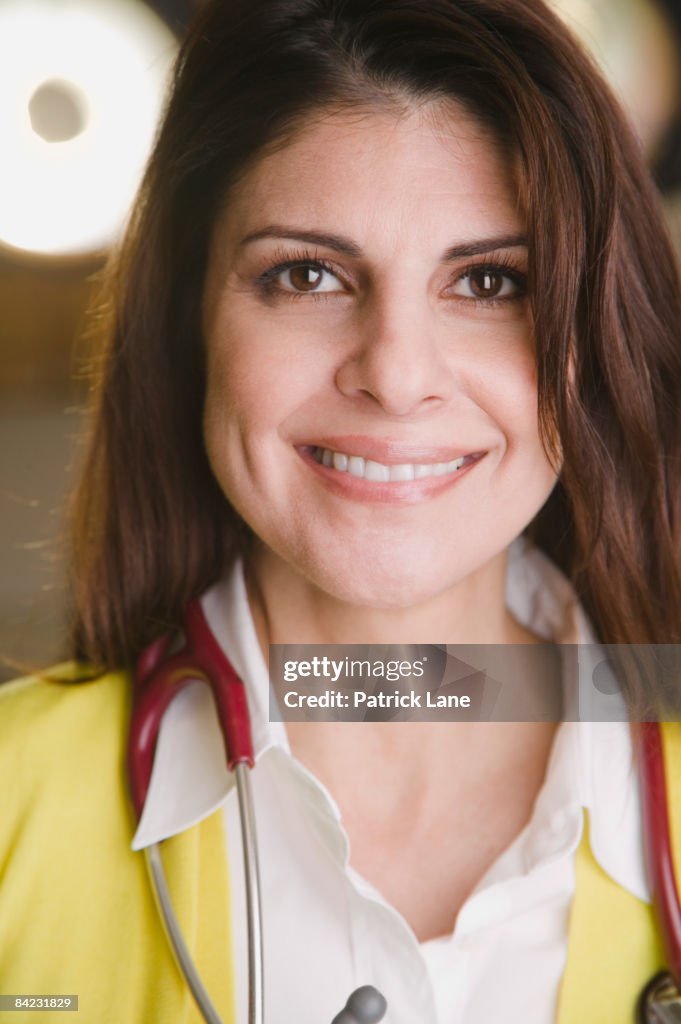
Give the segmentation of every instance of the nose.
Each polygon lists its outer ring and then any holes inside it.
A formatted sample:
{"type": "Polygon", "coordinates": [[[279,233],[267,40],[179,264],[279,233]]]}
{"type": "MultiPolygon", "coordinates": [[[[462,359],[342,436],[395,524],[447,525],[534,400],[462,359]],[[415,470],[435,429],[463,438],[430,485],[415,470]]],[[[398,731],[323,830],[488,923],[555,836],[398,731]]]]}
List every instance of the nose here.
{"type": "Polygon", "coordinates": [[[441,326],[433,322],[434,314],[426,300],[391,302],[388,298],[372,302],[372,308],[367,310],[347,353],[336,374],[336,386],[347,397],[362,399],[378,406],[388,415],[405,417],[448,401],[454,385],[452,368],[447,361],[441,326]]]}

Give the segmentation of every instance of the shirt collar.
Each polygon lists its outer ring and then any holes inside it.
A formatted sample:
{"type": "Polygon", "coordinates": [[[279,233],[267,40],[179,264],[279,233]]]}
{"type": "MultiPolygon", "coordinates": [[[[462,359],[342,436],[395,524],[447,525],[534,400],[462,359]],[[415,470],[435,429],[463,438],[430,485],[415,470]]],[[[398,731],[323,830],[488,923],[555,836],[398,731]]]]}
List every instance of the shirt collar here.
{"type": "Polygon", "coordinates": [[[544,826],[537,834],[559,833],[562,814],[556,807],[588,809],[589,813],[589,840],[595,859],[612,879],[641,900],[652,901],[645,866],[639,791],[625,701],[614,678],[609,686],[594,687],[594,673],[606,660],[606,654],[569,581],[542,552],[521,536],[510,548],[506,599],[509,608],[520,622],[545,639],[567,645],[562,649],[566,697],[571,702],[570,718],[560,726],[546,775],[552,782],[540,792],[534,818],[544,826]]]}
{"type": "MultiPolygon", "coordinates": [[[[568,580],[544,554],[521,536],[510,546],[506,596],[508,607],[519,622],[546,640],[566,644],[564,662],[566,692],[576,694],[578,717],[598,718],[561,724],[547,773],[552,782],[539,793],[534,817],[542,832],[555,827],[557,803],[574,812],[586,807],[590,813],[590,842],[595,858],[614,880],[641,899],[651,899],[645,874],[639,801],[626,708],[619,692],[603,694],[592,686],[593,669],[603,657],[594,632],[568,580]]],[[[226,768],[224,746],[210,691],[200,681],[185,688],[171,703],[161,723],[147,800],[131,847],[136,851],[195,825],[219,808],[235,783],[226,768]]],[[[284,722],[269,722],[270,681],[249,607],[242,564],[237,562],[229,573],[202,596],[201,603],[210,628],[246,686],[256,761],[272,746],[289,752],[284,722]]]]}

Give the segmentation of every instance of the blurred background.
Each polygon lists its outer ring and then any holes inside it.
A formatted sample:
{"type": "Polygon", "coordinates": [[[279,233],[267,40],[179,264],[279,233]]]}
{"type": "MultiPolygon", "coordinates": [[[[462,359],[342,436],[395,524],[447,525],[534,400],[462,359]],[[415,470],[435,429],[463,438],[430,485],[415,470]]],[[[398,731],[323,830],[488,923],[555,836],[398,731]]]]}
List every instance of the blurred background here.
{"type": "MultiPolygon", "coordinates": [[[[152,143],[179,39],[202,0],[0,0],[0,382],[0,681],[62,657],[66,599],[61,542],[66,499],[84,449],[84,411],[90,387],[83,337],[97,338],[87,316],[109,248],[121,232],[152,143]]],[[[555,8],[591,49],[614,84],[639,133],[664,204],[677,249],[681,256],[681,0],[551,0],[555,8]]]]}

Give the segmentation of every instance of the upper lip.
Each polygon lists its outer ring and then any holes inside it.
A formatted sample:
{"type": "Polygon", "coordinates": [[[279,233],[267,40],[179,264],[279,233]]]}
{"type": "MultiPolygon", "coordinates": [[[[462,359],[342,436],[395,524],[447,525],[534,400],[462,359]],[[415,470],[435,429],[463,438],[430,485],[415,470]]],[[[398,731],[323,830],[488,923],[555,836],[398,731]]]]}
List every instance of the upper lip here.
{"type": "Polygon", "coordinates": [[[436,445],[427,443],[407,442],[401,440],[385,438],[375,438],[358,435],[335,435],[319,437],[300,447],[317,447],[326,448],[352,456],[370,459],[385,465],[443,463],[467,456],[483,454],[483,449],[472,447],[463,447],[452,445],[436,445]]]}

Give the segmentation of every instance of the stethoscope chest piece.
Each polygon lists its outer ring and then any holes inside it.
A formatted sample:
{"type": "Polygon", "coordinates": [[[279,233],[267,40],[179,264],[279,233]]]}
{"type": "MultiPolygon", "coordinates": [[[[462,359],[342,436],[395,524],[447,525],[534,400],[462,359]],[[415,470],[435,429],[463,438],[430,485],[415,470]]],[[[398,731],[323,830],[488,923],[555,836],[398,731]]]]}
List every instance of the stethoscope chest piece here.
{"type": "Polygon", "coordinates": [[[670,973],[665,970],[655,975],[648,983],[643,990],[638,1000],[636,1018],[637,1024],[681,1024],[681,995],[670,973]]]}
{"type": "Polygon", "coordinates": [[[387,1003],[385,998],[377,989],[370,985],[365,985],[355,990],[350,996],[344,1009],[334,1017],[332,1024],[378,1024],[383,1018],[387,1009],[387,1003]]]}

